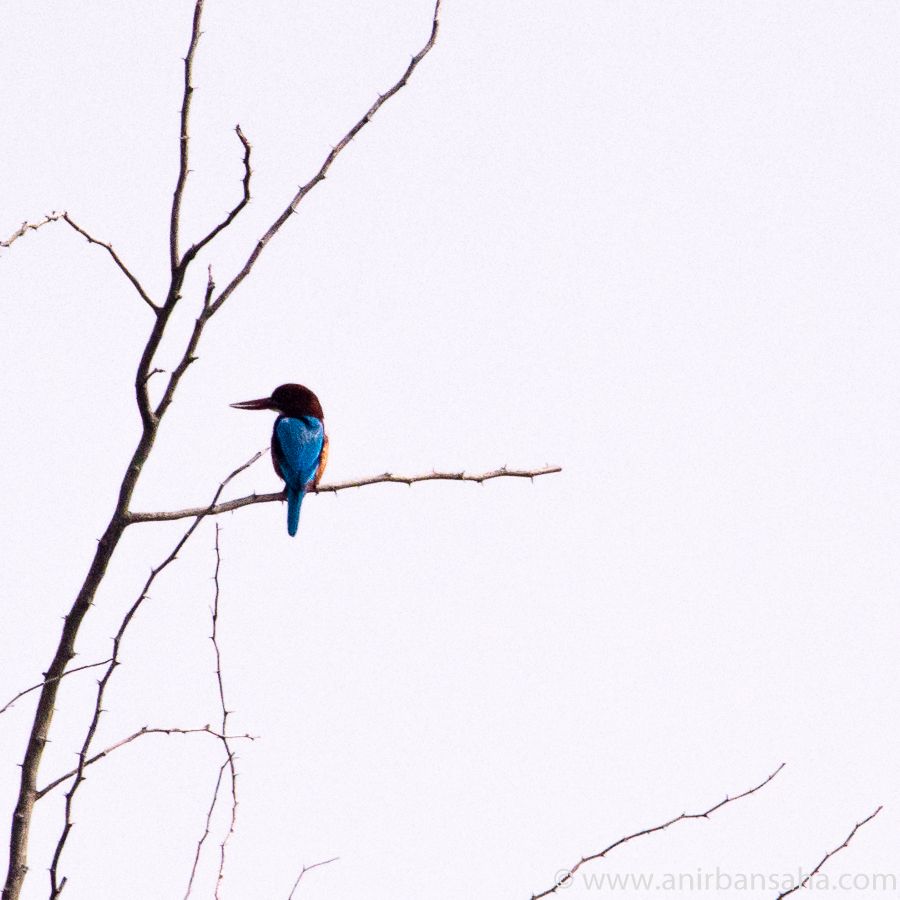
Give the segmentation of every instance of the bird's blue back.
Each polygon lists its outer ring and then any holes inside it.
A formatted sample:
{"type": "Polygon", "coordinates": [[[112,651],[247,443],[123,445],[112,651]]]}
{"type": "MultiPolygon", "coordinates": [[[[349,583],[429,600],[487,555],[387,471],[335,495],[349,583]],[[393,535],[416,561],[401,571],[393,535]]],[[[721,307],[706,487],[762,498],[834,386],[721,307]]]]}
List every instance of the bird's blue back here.
{"type": "Polygon", "coordinates": [[[273,458],[286,484],[288,504],[288,531],[292,536],[296,533],[301,504],[307,488],[315,476],[320,462],[324,439],[324,426],[321,420],[312,416],[291,417],[279,416],[275,423],[272,441],[273,458]]]}

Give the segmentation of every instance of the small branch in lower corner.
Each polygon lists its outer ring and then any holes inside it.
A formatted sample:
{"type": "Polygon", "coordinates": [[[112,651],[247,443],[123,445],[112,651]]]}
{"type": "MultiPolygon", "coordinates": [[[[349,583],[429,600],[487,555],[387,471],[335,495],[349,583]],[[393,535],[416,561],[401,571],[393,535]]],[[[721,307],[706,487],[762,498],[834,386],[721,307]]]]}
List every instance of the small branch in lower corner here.
{"type": "Polygon", "coordinates": [[[874,818],[880,812],[883,807],[879,806],[874,812],[864,819],[856,824],[843,843],[831,851],[825,854],[823,858],[810,874],[797,885],[790,889],[778,895],[774,900],[781,900],[789,895],[802,888],[806,888],[807,885],[814,876],[818,874],[829,858],[848,846],[858,830],[874,818]]]}
{"type": "Polygon", "coordinates": [[[339,856],[334,858],[310,865],[311,866],[303,866],[301,871],[297,878],[291,891],[288,897],[288,900],[293,900],[294,894],[302,878],[306,872],[318,867],[323,866],[335,861],[339,860],[339,856]]]}
{"type": "Polygon", "coordinates": [[[783,763],[764,780],[752,788],[732,797],[728,796],[723,800],[702,812],[691,814],[683,813],[662,824],[642,830],[621,838],[597,853],[582,857],[575,865],[568,869],[559,871],[554,886],[537,894],[532,894],[530,900],[540,900],[560,890],[570,887],[573,882],[574,874],[585,864],[591,861],[606,857],[609,852],[622,845],[634,839],[657,832],[662,831],[679,822],[694,819],[708,818],[712,813],[729,804],[753,794],[765,787],[786,765],[783,763]]]}

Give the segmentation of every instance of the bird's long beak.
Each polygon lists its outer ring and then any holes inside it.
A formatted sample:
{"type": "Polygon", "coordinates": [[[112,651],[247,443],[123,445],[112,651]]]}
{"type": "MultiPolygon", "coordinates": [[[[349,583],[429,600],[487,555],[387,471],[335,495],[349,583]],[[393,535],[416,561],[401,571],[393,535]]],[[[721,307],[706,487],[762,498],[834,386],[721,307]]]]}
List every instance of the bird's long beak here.
{"type": "Polygon", "coordinates": [[[250,410],[257,410],[272,409],[272,402],[270,397],[261,399],[246,401],[230,404],[231,408],[250,410]]]}

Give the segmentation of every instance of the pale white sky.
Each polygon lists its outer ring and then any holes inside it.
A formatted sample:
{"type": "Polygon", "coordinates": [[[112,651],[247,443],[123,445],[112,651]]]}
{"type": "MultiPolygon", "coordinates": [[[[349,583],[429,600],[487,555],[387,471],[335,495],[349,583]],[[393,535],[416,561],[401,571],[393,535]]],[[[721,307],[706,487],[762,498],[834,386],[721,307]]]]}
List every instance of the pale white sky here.
{"type": "MultiPolygon", "coordinates": [[[[327,481],[379,473],[561,464],[565,472],[529,483],[382,485],[306,501],[297,539],[287,538],[284,507],[267,504],[222,517],[221,647],[234,730],[261,736],[240,750],[240,808],[222,897],[286,898],[302,864],[342,857],[305,877],[298,898],[526,898],[553,885],[555,873],[626,834],[711,805],[789,764],[766,790],[712,816],[630,844],[582,871],[605,873],[776,873],[807,871],[881,803],[886,807],[825,870],[832,877],[900,871],[898,808],[898,302],[900,22],[893,2],[741,3],[572,0],[554,5],[447,0],[437,48],[344,154],[210,326],[136,494],[136,510],[176,508],[207,502],[221,478],[268,442],[272,415],[228,409],[290,380],[308,384],[322,399],[332,446],[327,481]]],[[[151,315],[104,252],[55,223],[0,252],[0,343],[4,364],[2,605],[0,703],[41,676],[113,502],[140,427],[130,385],[151,315]]],[[[57,208],[110,242],[155,297],[166,289],[168,212],[176,171],[180,86],[192,6],[45,2],[5,6],[0,39],[0,237],[57,208]]],[[[198,308],[206,264],[224,285],[277,214],[377,95],[391,86],[428,36],[432,0],[241,4],[208,0],[198,57],[183,240],[197,239],[237,201],[241,171],[236,122],[253,143],[253,204],[201,261],[188,285],[175,336],[182,341],[198,308]]],[[[66,899],[182,897],[220,756],[213,740],[149,736],[95,766],[77,798],[76,826],[62,864],[66,899]]],[[[213,526],[208,522],[157,585],[127,637],[97,749],[145,725],[191,727],[217,720],[210,629],[213,526]]],[[[183,525],[131,528],[79,639],[79,663],[104,658],[119,619],[183,525]]],[[[72,767],[94,678],[87,672],[65,683],[40,782],[72,767]]],[[[32,706],[25,700],[0,718],[0,808],[7,828],[32,706]]],[[[61,794],[39,804],[25,898],[46,897],[48,854],[61,823],[61,794]]],[[[237,481],[231,496],[279,487],[266,459],[237,481]]],[[[156,364],[168,369],[177,348],[173,339],[156,364]]],[[[566,896],[596,896],[580,879],[566,896]]],[[[211,868],[196,895],[209,898],[211,868]]]]}

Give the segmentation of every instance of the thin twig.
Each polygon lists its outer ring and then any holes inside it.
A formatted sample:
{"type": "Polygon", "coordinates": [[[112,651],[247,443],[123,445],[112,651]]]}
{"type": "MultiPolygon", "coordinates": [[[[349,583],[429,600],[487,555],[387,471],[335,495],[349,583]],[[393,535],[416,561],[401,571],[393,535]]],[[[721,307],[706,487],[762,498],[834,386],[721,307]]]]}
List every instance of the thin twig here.
{"type": "Polygon", "coordinates": [[[433,16],[431,34],[426,44],[413,58],[399,81],[385,93],[380,95],[364,115],[333,148],[317,173],[308,183],[300,187],[288,206],[258,242],[241,270],[217,298],[212,307],[213,314],[217,311],[249,273],[261,253],[267,244],[296,210],[303,198],[320,182],[325,179],[326,174],[337,157],[349,143],[372,118],[382,105],[406,85],[413,72],[435,43],[439,27],[439,19],[441,0],[437,0],[433,16]]]}
{"type": "MultiPolygon", "coordinates": [[[[162,418],[174,398],[174,394],[181,379],[191,364],[198,360],[194,354],[199,344],[205,326],[213,314],[210,302],[215,286],[212,274],[212,266],[209,264],[207,285],[205,291],[202,309],[194,324],[190,338],[187,344],[181,360],[171,374],[162,398],[152,414],[158,420],[162,418]]],[[[186,254],[184,265],[178,270],[183,273],[189,261],[186,254]]]]}
{"type": "MultiPolygon", "coordinates": [[[[214,731],[208,725],[201,728],[184,729],[180,728],[150,728],[146,726],[128,737],[117,742],[84,762],[86,767],[102,759],[115,750],[147,734],[204,734],[208,734],[222,741],[233,738],[256,740],[254,736],[247,734],[227,736],[221,733],[214,731]]],[[[68,779],[76,775],[78,771],[77,768],[59,777],[37,792],[37,799],[40,799],[68,779]]]]}
{"type": "Polygon", "coordinates": [[[135,276],[130,271],[115,252],[111,244],[98,240],[93,237],[77,224],[64,212],[61,217],[77,232],[86,238],[88,242],[106,248],[116,264],[131,282],[143,300],[153,309],[155,313],[159,313],[159,306],[151,299],[135,276]]]}
{"type": "Polygon", "coordinates": [[[140,595],[127,612],[113,640],[113,652],[108,668],[99,682],[92,718],[79,755],[79,762],[74,774],[74,780],[66,795],[65,803],[64,826],[56,847],[50,869],[51,891],[50,900],[57,900],[65,884],[65,878],[59,881],[57,877],[59,860],[73,825],[71,814],[74,796],[84,779],[84,770],[87,764],[89,750],[99,723],[105,691],[111,676],[119,664],[118,656],[125,631],[145,599],[152,584],[158,575],[176,559],[179,552],[215,504],[222,491],[231,480],[259,459],[263,453],[259,453],[231,473],[219,486],[208,509],[200,512],[165,560],[151,572],[140,595]]]}
{"type": "Polygon", "coordinates": [[[219,770],[212,798],[207,812],[204,831],[198,842],[185,896],[187,900],[192,890],[204,844],[211,831],[212,817],[217,804],[225,770],[230,768],[231,782],[232,806],[229,830],[220,845],[219,870],[215,890],[215,896],[218,900],[220,887],[223,877],[225,861],[226,846],[235,829],[237,804],[236,772],[234,762],[235,756],[228,742],[227,727],[227,719],[230,714],[225,701],[221,662],[221,655],[217,639],[220,588],[219,575],[221,560],[219,541],[220,528],[217,522],[215,543],[216,563],[213,579],[215,587],[214,602],[211,610],[212,620],[212,631],[211,638],[214,648],[216,660],[216,674],[222,717],[222,740],[226,753],[226,758],[219,770]]]}
{"type": "Polygon", "coordinates": [[[46,224],[62,219],[76,231],[87,239],[89,243],[95,244],[104,248],[108,251],[115,263],[131,282],[143,300],[158,314],[159,308],[152,300],[137,279],[125,265],[109,243],[98,240],[93,237],[71,219],[66,211],[61,212],[54,212],[35,223],[23,223],[20,229],[11,236],[8,240],[0,242],[0,248],[8,247],[17,239],[21,237],[29,230],[36,230],[46,224]]]}
{"type": "Polygon", "coordinates": [[[180,380],[190,365],[197,361],[197,357],[194,355],[200,340],[204,327],[212,315],[208,302],[209,297],[215,285],[212,280],[210,268],[207,286],[206,300],[200,314],[196,320],[189,340],[181,360],[171,374],[163,396],[153,413],[157,420],[163,416],[171,403],[180,380]]]}
{"type": "MultiPolygon", "coordinates": [[[[22,691],[17,694],[0,709],[0,714],[2,714],[12,707],[16,701],[28,694],[43,687],[46,682],[42,682],[22,691]]],[[[105,660],[71,669],[63,672],[62,675],[47,680],[59,681],[60,679],[77,672],[107,664],[110,660],[105,660]]]]}
{"type": "Polygon", "coordinates": [[[568,886],[576,871],[587,862],[601,858],[617,847],[635,838],[661,831],[680,821],[693,819],[708,818],[710,814],[730,803],[734,802],[757,792],[770,782],[784,767],[783,762],[774,772],[758,785],[734,797],[728,797],[703,812],[695,814],[689,814],[683,813],[663,824],[637,832],[620,839],[598,853],[584,857],[564,874],[553,887],[538,894],[532,894],[531,900],[538,900],[568,886]]]}
{"type": "MultiPolygon", "coordinates": [[[[442,480],[463,481],[481,483],[494,478],[504,477],[533,478],[562,471],[561,467],[544,467],[539,469],[525,470],[511,470],[504,468],[481,474],[468,474],[464,472],[447,473],[434,471],[414,476],[395,475],[390,473],[328,484],[320,484],[315,493],[336,493],[343,490],[381,483],[397,483],[409,485],[423,481],[442,480]]],[[[262,494],[253,494],[206,508],[200,507],[168,512],[130,512],[130,521],[136,523],[174,520],[195,516],[205,509],[207,515],[217,515],[251,505],[285,500],[285,492],[262,494]]]]}
{"type": "Polygon", "coordinates": [[[192,29],[188,52],[184,60],[184,83],[183,100],[180,119],[180,155],[178,179],[174,193],[170,224],[170,263],[173,277],[177,271],[185,268],[180,262],[178,247],[181,205],[188,172],[189,128],[189,115],[193,91],[192,74],[194,58],[201,33],[200,28],[204,0],[197,0],[194,11],[192,29]]]}
{"type": "Polygon", "coordinates": [[[842,844],[833,850],[827,853],[816,867],[812,871],[801,883],[786,891],[778,895],[776,900],[780,900],[799,889],[805,887],[811,878],[818,873],[829,858],[848,846],[851,840],[859,829],[875,817],[880,812],[883,807],[879,806],[874,812],[862,821],[857,823],[842,844]]]}
{"type": "Polygon", "coordinates": [[[329,864],[330,863],[339,860],[339,856],[308,866],[303,865],[302,870],[298,876],[288,897],[288,900],[292,900],[295,892],[304,874],[308,871],[317,867],[329,864]]]}
{"type": "Polygon", "coordinates": [[[22,225],[11,237],[4,241],[0,241],[0,248],[6,248],[19,238],[23,236],[30,230],[36,230],[47,224],[58,220],[66,215],[65,212],[53,212],[42,219],[34,223],[24,222],[22,225]]]}
{"type": "Polygon", "coordinates": [[[226,764],[230,770],[232,803],[230,822],[228,832],[220,844],[220,858],[218,875],[215,890],[215,899],[219,900],[219,890],[223,877],[227,845],[235,830],[237,805],[237,775],[234,762],[235,756],[228,742],[227,731],[227,719],[230,713],[227,709],[224,694],[220,649],[217,640],[220,589],[219,574],[221,563],[221,556],[219,542],[220,525],[216,522],[215,550],[216,554],[216,565],[214,575],[215,592],[212,613],[212,629],[211,640],[214,646],[216,661],[216,673],[222,716],[221,730],[223,735],[223,742],[226,753],[226,764]]]}
{"type": "Polygon", "coordinates": [[[226,760],[219,768],[217,779],[213,794],[213,799],[209,807],[207,812],[204,831],[199,840],[197,846],[190,876],[184,900],[188,900],[191,893],[196,875],[203,846],[207,838],[211,832],[211,823],[223,776],[228,764],[226,760]]]}
{"type": "Polygon", "coordinates": [[[250,190],[250,183],[252,171],[250,165],[251,146],[242,131],[238,123],[235,131],[244,148],[244,154],[243,163],[244,167],[243,190],[243,195],[240,201],[231,211],[224,220],[215,227],[205,237],[195,244],[186,252],[181,264],[185,266],[185,261],[190,262],[199,252],[205,246],[215,238],[219,233],[230,225],[241,211],[245,208],[251,199],[250,190]]]}

